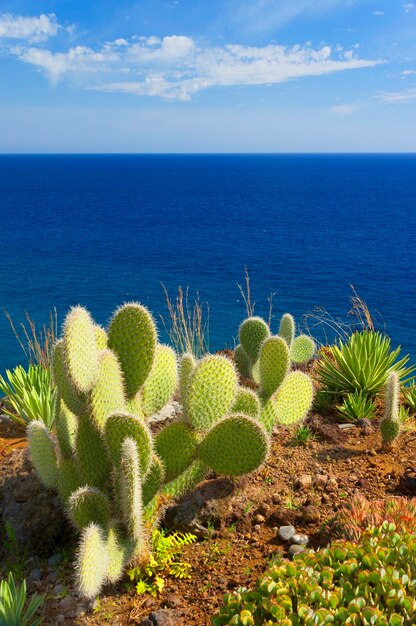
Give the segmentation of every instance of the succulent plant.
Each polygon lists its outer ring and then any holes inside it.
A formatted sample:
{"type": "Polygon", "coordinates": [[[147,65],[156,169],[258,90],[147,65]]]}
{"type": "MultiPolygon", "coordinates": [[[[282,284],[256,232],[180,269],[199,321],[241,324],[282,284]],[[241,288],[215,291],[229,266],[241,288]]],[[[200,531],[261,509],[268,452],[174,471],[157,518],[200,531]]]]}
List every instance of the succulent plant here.
{"type": "MultiPolygon", "coordinates": [[[[310,410],[313,398],[313,387],[310,377],[299,371],[291,371],[292,362],[300,363],[310,359],[315,351],[315,345],[312,339],[302,334],[295,338],[295,324],[292,316],[286,313],[281,319],[279,335],[271,335],[267,324],[261,317],[250,317],[241,324],[239,333],[240,345],[236,348],[234,358],[239,373],[245,378],[250,378],[257,387],[257,394],[259,402],[259,410],[258,418],[268,432],[271,432],[276,422],[289,426],[302,421],[310,410]]],[[[248,414],[256,418],[256,408],[253,403],[248,414]]]]}
{"type": "Polygon", "coordinates": [[[233,593],[224,595],[224,603],[212,621],[213,626],[249,626],[278,625],[318,626],[326,624],[346,624],[352,626],[401,626],[414,623],[416,618],[416,578],[415,574],[416,536],[411,533],[398,533],[394,524],[385,521],[380,527],[373,527],[362,535],[360,545],[345,541],[335,541],[329,547],[316,551],[308,550],[294,557],[293,563],[279,556],[252,591],[242,588],[233,593]]]}
{"type": "Polygon", "coordinates": [[[75,570],[80,594],[90,598],[97,596],[105,582],[115,582],[121,577],[126,565],[137,562],[144,563],[150,558],[151,535],[166,503],[193,488],[211,469],[234,476],[253,471],[265,461],[269,445],[268,435],[258,418],[258,399],[238,391],[237,375],[232,363],[223,356],[208,356],[197,362],[189,355],[184,355],[180,363],[180,390],[184,407],[184,418],[169,424],[154,437],[147,419],[167,403],[177,387],[177,360],[172,348],[158,344],[155,324],[146,307],[131,302],[119,308],[113,316],[107,331],[96,325],[88,312],[80,306],[71,309],[65,320],[63,337],[56,343],[53,362],[53,376],[58,392],[56,416],[56,437],[51,435],[43,422],[34,420],[27,429],[32,462],[46,487],[58,491],[71,521],[80,534],[75,570]]]}
{"type": "Polygon", "coordinates": [[[401,426],[401,422],[399,418],[399,394],[400,386],[398,374],[393,370],[389,375],[387,380],[385,396],[385,410],[380,425],[383,447],[386,448],[390,448],[400,434],[401,426]]]}

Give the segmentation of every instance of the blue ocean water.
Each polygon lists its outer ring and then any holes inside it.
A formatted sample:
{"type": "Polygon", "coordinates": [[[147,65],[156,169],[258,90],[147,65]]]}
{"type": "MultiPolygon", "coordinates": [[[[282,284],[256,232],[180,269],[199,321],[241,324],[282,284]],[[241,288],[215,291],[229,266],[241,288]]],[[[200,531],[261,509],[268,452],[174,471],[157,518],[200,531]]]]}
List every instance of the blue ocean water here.
{"type": "MultiPolygon", "coordinates": [[[[415,243],[416,239],[416,155],[119,155],[5,156],[0,156],[0,210],[2,233],[0,276],[0,307],[7,309],[18,323],[27,310],[39,325],[47,319],[49,310],[56,305],[61,322],[69,306],[80,303],[88,307],[98,322],[106,323],[113,309],[123,301],[138,300],[149,306],[156,315],[165,311],[161,281],[173,292],[177,285],[188,286],[210,304],[210,337],[212,350],[233,345],[239,323],[244,317],[244,305],[235,283],[244,279],[244,265],[249,267],[257,314],[268,314],[267,294],[276,292],[274,310],[277,315],[290,310],[298,319],[318,305],[345,319],[349,308],[350,282],[373,310],[379,310],[395,345],[399,344],[416,359],[415,243]]],[[[0,371],[25,360],[6,320],[0,312],[0,371]]]]}

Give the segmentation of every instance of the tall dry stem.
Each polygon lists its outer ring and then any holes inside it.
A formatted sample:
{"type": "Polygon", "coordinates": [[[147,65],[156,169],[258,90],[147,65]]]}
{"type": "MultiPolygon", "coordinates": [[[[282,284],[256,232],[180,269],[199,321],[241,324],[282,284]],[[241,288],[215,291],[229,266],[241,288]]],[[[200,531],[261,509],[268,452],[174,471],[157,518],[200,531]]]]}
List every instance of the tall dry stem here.
{"type": "Polygon", "coordinates": [[[198,292],[193,303],[190,302],[189,295],[189,286],[184,290],[180,285],[177,289],[177,294],[175,299],[171,298],[165,285],[162,283],[167,308],[169,316],[167,321],[162,314],[160,317],[163,325],[172,345],[178,353],[190,352],[198,359],[209,351],[209,304],[201,301],[198,292]]]}
{"type": "Polygon", "coordinates": [[[39,364],[46,368],[50,366],[52,358],[53,347],[58,335],[58,318],[55,306],[49,313],[49,322],[42,327],[39,332],[34,321],[26,310],[25,314],[27,324],[20,322],[20,333],[16,328],[11,315],[6,309],[3,309],[5,315],[8,320],[12,330],[28,361],[32,365],[39,364]]]}

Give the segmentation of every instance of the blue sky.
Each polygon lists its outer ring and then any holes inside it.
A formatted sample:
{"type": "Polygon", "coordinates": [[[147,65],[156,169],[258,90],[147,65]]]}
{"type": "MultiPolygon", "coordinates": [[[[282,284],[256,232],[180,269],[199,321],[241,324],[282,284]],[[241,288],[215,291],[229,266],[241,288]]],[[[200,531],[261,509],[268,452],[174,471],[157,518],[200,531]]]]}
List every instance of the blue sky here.
{"type": "Polygon", "coordinates": [[[416,151],[416,1],[395,0],[144,0],[137,2],[124,0],[0,0],[0,152],[369,152],[416,151]]]}

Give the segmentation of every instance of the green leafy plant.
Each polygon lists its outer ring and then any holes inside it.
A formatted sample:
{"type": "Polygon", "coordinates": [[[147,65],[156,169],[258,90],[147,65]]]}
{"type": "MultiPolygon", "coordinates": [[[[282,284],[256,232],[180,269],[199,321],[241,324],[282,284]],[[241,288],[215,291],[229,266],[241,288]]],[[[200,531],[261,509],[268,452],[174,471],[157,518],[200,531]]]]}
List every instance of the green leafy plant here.
{"type": "Polygon", "coordinates": [[[335,409],[336,404],[339,398],[332,393],[328,393],[326,390],[319,389],[315,394],[312,407],[313,411],[325,416],[332,413],[335,409]]]}
{"type": "Polygon", "coordinates": [[[306,425],[300,425],[296,430],[291,440],[291,444],[294,446],[305,446],[311,441],[316,440],[316,436],[310,428],[306,425]]]}
{"type": "Polygon", "coordinates": [[[13,573],[9,572],[7,580],[0,581],[0,626],[39,626],[42,622],[42,617],[34,618],[35,614],[43,602],[43,597],[36,594],[32,595],[31,599],[27,603],[26,583],[25,579],[21,584],[16,584],[13,577],[13,573]]]}
{"type": "Polygon", "coordinates": [[[393,523],[402,531],[409,533],[416,533],[416,501],[402,497],[396,497],[385,500],[375,500],[369,501],[363,494],[355,494],[351,500],[345,502],[335,515],[325,526],[327,533],[334,538],[342,538],[353,541],[359,542],[362,535],[370,526],[380,526],[384,520],[393,523]]]}
{"type": "Polygon", "coordinates": [[[153,533],[151,543],[151,554],[149,562],[142,566],[138,566],[127,570],[127,575],[134,586],[138,594],[147,593],[156,596],[163,590],[166,576],[181,579],[187,579],[191,578],[191,565],[181,559],[184,547],[195,542],[197,537],[189,533],[182,533],[176,532],[169,534],[162,530],[157,529],[153,533]]]}
{"type": "Polygon", "coordinates": [[[369,398],[367,394],[361,390],[360,390],[347,394],[344,398],[342,404],[337,406],[337,409],[342,418],[348,422],[356,422],[360,419],[374,419],[376,412],[376,407],[373,401],[369,398]]]}
{"type": "Polygon", "coordinates": [[[369,529],[362,535],[360,545],[341,540],[332,543],[330,547],[315,551],[307,551],[294,557],[292,563],[279,556],[252,592],[242,587],[236,593],[224,595],[224,604],[212,621],[213,626],[295,626],[317,626],[330,623],[354,626],[402,626],[414,623],[416,616],[416,535],[408,533],[397,534],[395,525],[384,521],[381,527],[369,529]]]}
{"type": "Polygon", "coordinates": [[[15,579],[19,582],[23,581],[25,574],[26,567],[27,553],[25,549],[20,547],[13,527],[7,520],[4,524],[5,537],[3,541],[7,556],[5,563],[6,567],[13,575],[15,579]]]}
{"type": "Polygon", "coordinates": [[[386,384],[387,377],[393,370],[397,372],[400,381],[405,384],[416,370],[416,366],[406,367],[410,357],[407,355],[399,359],[400,347],[392,351],[390,338],[378,331],[355,332],[347,341],[339,340],[338,344],[333,346],[328,350],[321,352],[315,371],[317,379],[324,389],[334,394],[342,395],[360,390],[370,395],[374,395],[380,392],[386,384]]]}
{"type": "Polygon", "coordinates": [[[402,389],[403,400],[404,404],[410,408],[412,412],[416,412],[416,380],[412,380],[409,386],[404,386],[402,389]]]}
{"type": "Polygon", "coordinates": [[[20,424],[25,425],[35,420],[40,420],[50,429],[53,425],[55,415],[56,391],[51,381],[51,374],[49,370],[40,365],[30,365],[27,371],[21,366],[16,367],[11,371],[6,369],[6,374],[7,380],[0,374],[0,390],[6,397],[6,405],[4,412],[20,424]]]}
{"type": "MultiPolygon", "coordinates": [[[[212,470],[219,474],[237,477],[252,472],[263,464],[269,452],[270,437],[260,420],[243,410],[233,411],[238,389],[237,374],[230,360],[220,355],[209,355],[196,362],[192,355],[184,355],[180,363],[179,384],[184,412],[181,420],[171,422],[155,434],[149,428],[148,419],[169,401],[177,387],[177,356],[171,348],[158,343],[156,326],[150,312],[139,303],[127,303],[114,313],[107,331],[96,325],[87,310],[79,306],[71,309],[65,320],[62,338],[56,343],[53,360],[53,375],[60,401],[56,417],[56,442],[42,421],[31,422],[28,428],[29,447],[33,464],[43,484],[58,492],[72,522],[81,534],[75,570],[79,591],[86,598],[96,597],[105,582],[113,583],[120,579],[126,567],[150,560],[149,542],[161,513],[168,502],[192,489],[212,470]]],[[[289,390],[288,403],[292,400],[293,389],[289,390]]]]}

